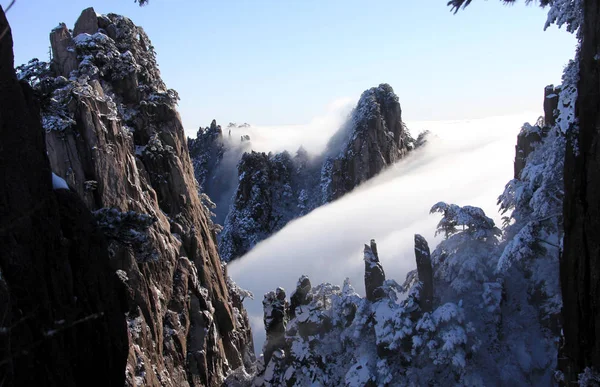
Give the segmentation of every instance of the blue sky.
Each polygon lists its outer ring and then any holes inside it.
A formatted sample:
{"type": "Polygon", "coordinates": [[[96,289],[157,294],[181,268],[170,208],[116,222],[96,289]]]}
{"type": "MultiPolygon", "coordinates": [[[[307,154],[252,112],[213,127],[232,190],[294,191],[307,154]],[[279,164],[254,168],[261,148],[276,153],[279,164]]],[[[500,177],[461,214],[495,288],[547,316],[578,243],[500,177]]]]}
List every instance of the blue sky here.
{"type": "MultiPolygon", "coordinates": [[[[48,33],[62,20],[71,28],[82,10],[92,5],[99,14],[112,12],[125,15],[144,28],[155,46],[162,75],[168,87],[176,89],[181,97],[179,109],[188,133],[193,133],[199,125],[207,126],[213,118],[224,124],[230,121],[267,125],[302,124],[324,113],[331,102],[345,98],[357,99],[362,91],[383,82],[391,84],[399,96],[405,120],[447,120],[485,117],[541,110],[543,87],[550,83],[560,83],[562,68],[574,53],[575,37],[553,26],[544,33],[545,11],[534,5],[526,6],[522,2],[508,7],[497,1],[476,0],[465,10],[453,16],[444,0],[381,0],[365,1],[345,0],[247,1],[152,0],[148,6],[140,8],[130,0],[18,0],[7,16],[14,31],[16,63],[24,63],[33,57],[48,58],[48,33]]],[[[10,0],[0,0],[5,7],[10,0]]]]}

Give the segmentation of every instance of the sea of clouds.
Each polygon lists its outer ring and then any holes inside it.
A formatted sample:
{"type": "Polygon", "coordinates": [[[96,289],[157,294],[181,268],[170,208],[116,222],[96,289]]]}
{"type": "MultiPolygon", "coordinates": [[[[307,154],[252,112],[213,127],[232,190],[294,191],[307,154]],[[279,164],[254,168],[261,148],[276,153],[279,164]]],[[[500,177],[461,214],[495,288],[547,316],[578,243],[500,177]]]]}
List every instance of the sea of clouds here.
{"type": "MultiPolygon", "coordinates": [[[[342,198],[290,223],[275,235],[260,243],[246,255],[228,265],[228,273],[239,286],[254,293],[255,299],[245,301],[254,333],[256,352],[260,353],[265,336],[263,322],[262,298],[265,293],[280,287],[285,288],[289,297],[301,275],[308,275],[313,285],[325,282],[341,285],[347,276],[359,294],[364,292],[364,280],[363,245],[373,239],[377,240],[379,255],[387,277],[402,283],[407,272],[415,268],[413,239],[415,233],[422,234],[434,249],[440,237],[434,237],[435,227],[440,218],[439,214],[429,215],[430,207],[439,201],[480,207],[499,225],[501,219],[495,200],[502,192],[506,183],[512,178],[516,136],[525,121],[535,122],[537,116],[534,112],[516,115],[459,121],[406,122],[413,135],[425,130],[432,132],[427,145],[421,148],[342,198]]],[[[348,103],[333,103],[329,115],[315,120],[310,125],[290,127],[268,128],[253,127],[252,142],[256,150],[295,150],[302,143],[310,151],[322,152],[327,141],[343,121],[342,116],[347,115],[348,103]]]]}

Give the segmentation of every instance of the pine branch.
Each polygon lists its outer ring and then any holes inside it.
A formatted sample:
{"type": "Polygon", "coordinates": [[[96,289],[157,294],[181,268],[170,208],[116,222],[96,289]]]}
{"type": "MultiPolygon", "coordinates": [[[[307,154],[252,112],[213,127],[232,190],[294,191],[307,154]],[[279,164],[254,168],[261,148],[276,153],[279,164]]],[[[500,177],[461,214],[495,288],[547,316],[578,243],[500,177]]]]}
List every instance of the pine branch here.
{"type": "MultiPolygon", "coordinates": [[[[446,5],[451,7],[451,12],[457,13],[461,8],[464,9],[471,4],[472,0],[449,0],[446,5]]],[[[541,7],[547,6],[553,0],[540,0],[539,2],[541,7]]],[[[506,4],[512,4],[517,0],[500,0],[506,4]]],[[[534,0],[525,0],[525,3],[528,4],[534,0]]]]}

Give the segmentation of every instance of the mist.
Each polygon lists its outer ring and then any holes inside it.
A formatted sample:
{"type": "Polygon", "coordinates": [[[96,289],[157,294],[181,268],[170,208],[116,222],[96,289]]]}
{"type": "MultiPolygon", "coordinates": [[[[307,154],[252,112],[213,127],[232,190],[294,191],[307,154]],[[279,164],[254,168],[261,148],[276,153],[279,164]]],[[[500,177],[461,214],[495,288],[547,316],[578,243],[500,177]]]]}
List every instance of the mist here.
{"type": "Polygon", "coordinates": [[[265,337],[263,321],[262,299],[266,292],[283,287],[289,297],[294,290],[298,279],[303,274],[308,275],[313,286],[325,282],[341,285],[347,276],[357,292],[364,294],[364,264],[362,258],[363,244],[373,239],[377,240],[379,255],[387,278],[403,283],[406,273],[416,267],[413,248],[413,237],[416,232],[426,237],[433,251],[440,239],[433,236],[440,216],[428,214],[431,206],[439,201],[480,207],[500,226],[500,217],[495,200],[502,192],[506,183],[512,178],[516,136],[524,122],[537,120],[535,112],[517,115],[460,121],[428,122],[406,122],[413,135],[427,129],[432,133],[427,144],[340,199],[291,222],[276,234],[260,243],[246,255],[228,265],[228,273],[239,286],[254,293],[256,299],[244,301],[252,324],[256,352],[260,354],[265,337]]]}
{"type": "MultiPolygon", "coordinates": [[[[323,113],[311,119],[308,123],[299,125],[283,125],[267,126],[252,124],[248,127],[231,127],[231,140],[234,145],[239,142],[241,135],[250,135],[250,149],[259,152],[276,152],[287,151],[294,154],[301,145],[307,152],[313,155],[322,154],[329,140],[333,135],[346,121],[357,99],[349,98],[341,98],[330,103],[325,109],[323,113]]],[[[228,127],[224,132],[224,137],[228,137],[228,127]]]]}
{"type": "Polygon", "coordinates": [[[316,158],[323,154],[330,139],[347,121],[356,102],[353,98],[340,98],[329,104],[321,115],[315,117],[305,124],[297,125],[278,125],[274,126],[246,125],[223,126],[223,139],[225,146],[223,157],[213,173],[214,178],[208,179],[204,189],[216,206],[213,211],[215,215],[213,221],[219,224],[224,223],[238,185],[238,172],[237,165],[245,152],[255,151],[268,153],[287,151],[294,155],[301,146],[309,153],[309,157],[316,158]],[[250,141],[242,141],[242,136],[250,136],[250,141]]]}

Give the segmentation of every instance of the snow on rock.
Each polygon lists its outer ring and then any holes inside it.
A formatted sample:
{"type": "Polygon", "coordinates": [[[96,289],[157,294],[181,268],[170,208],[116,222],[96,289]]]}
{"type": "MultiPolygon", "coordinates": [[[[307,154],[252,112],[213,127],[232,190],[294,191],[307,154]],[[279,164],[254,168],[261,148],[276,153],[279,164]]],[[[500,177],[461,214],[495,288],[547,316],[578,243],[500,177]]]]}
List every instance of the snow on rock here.
{"type": "Polygon", "coordinates": [[[59,184],[71,187],[95,215],[97,228],[105,234],[114,271],[120,270],[130,321],[130,340],[126,376],[128,385],[221,385],[227,372],[240,368],[250,372],[254,358],[248,318],[242,305],[243,292],[230,292],[218,255],[209,218],[210,201],[200,199],[181,121],[176,109],[178,94],[164,85],[160,75],[153,46],[143,29],[124,16],[110,14],[99,17],[91,8],[84,11],[76,24],[76,37],[62,24],[50,34],[53,55],[51,64],[34,60],[18,68],[19,78],[30,83],[40,95],[48,158],[53,171],[67,179],[59,184]],[[191,368],[198,370],[193,374],[186,371],[191,368]]]}
{"type": "Polygon", "coordinates": [[[58,189],[69,189],[68,185],[65,180],[54,173],[52,173],[52,183],[53,189],[57,190],[58,189]]]}

